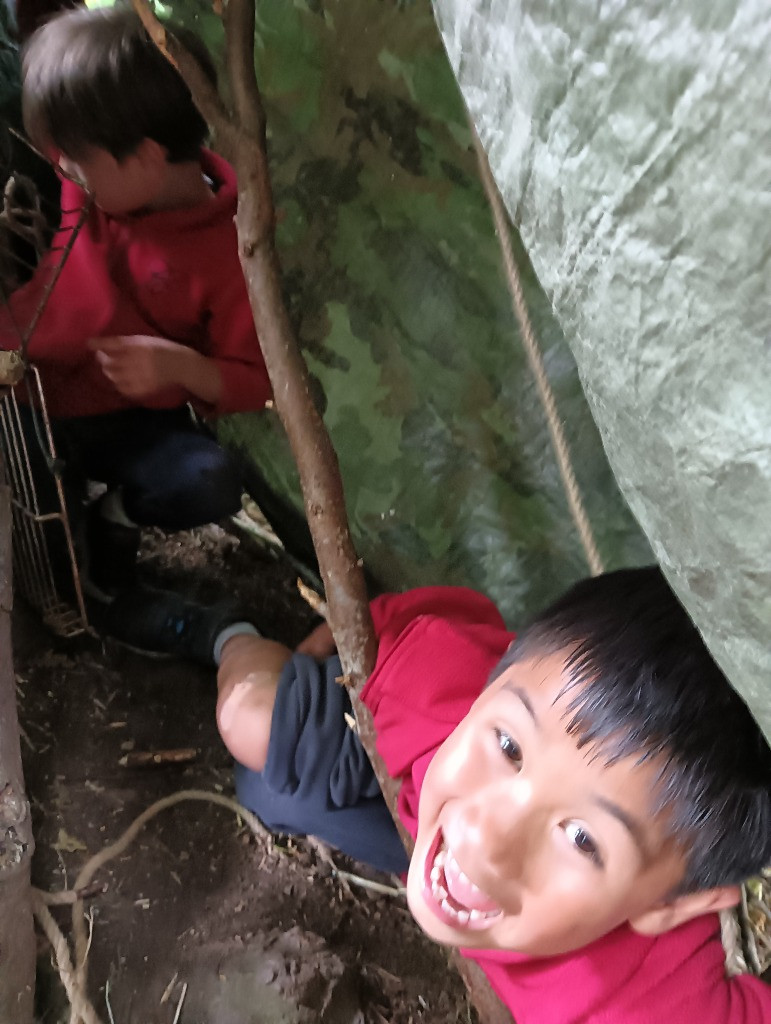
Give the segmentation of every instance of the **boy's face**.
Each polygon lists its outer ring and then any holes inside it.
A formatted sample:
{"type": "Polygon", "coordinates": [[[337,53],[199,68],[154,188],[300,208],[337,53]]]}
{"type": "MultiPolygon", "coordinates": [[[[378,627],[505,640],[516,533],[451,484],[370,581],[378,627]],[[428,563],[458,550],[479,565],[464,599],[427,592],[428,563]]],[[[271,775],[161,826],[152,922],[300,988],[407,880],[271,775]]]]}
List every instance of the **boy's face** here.
{"type": "Polygon", "coordinates": [[[554,955],[578,949],[665,901],[684,876],[685,862],[682,851],[666,834],[663,820],[651,813],[657,765],[628,758],[607,766],[601,750],[579,746],[566,730],[566,709],[572,695],[558,696],[565,684],[563,653],[528,658],[508,668],[480,697],[432,760],[421,791],[418,832],[408,878],[408,898],[411,911],[422,928],[437,941],[458,947],[511,950],[532,955],[554,955]]]}
{"type": "Polygon", "coordinates": [[[109,215],[119,216],[152,207],[159,193],[161,184],[156,167],[137,154],[130,155],[119,161],[108,151],[99,147],[90,147],[76,159],[60,154],[57,162],[61,169],[84,184],[92,195],[97,206],[109,215]]]}

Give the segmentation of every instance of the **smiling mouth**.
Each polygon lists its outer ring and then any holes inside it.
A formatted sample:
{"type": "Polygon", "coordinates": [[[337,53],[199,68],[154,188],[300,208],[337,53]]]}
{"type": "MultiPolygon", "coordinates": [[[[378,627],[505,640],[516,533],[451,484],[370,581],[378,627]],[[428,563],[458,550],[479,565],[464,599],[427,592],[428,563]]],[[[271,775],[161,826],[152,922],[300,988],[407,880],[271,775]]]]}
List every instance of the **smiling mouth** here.
{"type": "Polygon", "coordinates": [[[424,898],[427,904],[440,920],[456,929],[481,930],[491,926],[503,913],[502,908],[468,878],[459,866],[440,829],[428,853],[424,871],[424,898]]]}

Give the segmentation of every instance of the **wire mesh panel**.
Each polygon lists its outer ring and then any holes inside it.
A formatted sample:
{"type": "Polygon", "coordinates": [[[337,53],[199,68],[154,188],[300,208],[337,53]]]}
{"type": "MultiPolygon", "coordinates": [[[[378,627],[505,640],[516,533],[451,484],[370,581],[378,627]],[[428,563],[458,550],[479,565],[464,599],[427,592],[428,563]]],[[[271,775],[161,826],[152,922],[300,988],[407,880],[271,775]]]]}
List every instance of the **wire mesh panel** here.
{"type": "Polygon", "coordinates": [[[0,403],[0,440],[4,452],[6,476],[12,492],[14,573],[17,590],[41,615],[50,628],[62,636],[74,636],[88,628],[70,520],[67,511],[58,456],[39,373],[27,358],[28,345],[87,213],[87,207],[65,219],[74,226],[61,229],[56,179],[49,164],[12,130],[0,126],[0,153],[3,188],[0,215],[0,335],[4,351],[0,353],[0,386],[17,385],[0,403]],[[41,495],[41,469],[45,495],[41,495]]]}
{"type": "Polygon", "coordinates": [[[38,372],[33,366],[27,370],[26,383],[30,398],[38,406],[34,411],[36,437],[31,440],[23,428],[20,404],[13,392],[0,403],[0,426],[7,478],[12,491],[14,576],[16,587],[28,602],[39,611],[47,625],[60,636],[72,636],[84,631],[88,625],[69,518],[67,514],[60,476],[51,469],[58,497],[58,510],[46,512],[42,509],[32,469],[30,444],[40,443],[47,462],[53,467],[57,465],[57,457],[38,372]],[[65,571],[58,565],[55,571],[50,549],[54,530],[58,534],[57,541],[64,544],[65,571]]]}

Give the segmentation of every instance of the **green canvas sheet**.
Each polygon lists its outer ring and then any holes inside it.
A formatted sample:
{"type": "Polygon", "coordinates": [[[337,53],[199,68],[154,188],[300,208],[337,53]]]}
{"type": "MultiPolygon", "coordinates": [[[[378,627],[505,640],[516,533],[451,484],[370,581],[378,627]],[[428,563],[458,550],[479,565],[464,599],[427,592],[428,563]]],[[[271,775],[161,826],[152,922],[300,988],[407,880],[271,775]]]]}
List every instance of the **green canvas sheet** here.
{"type": "MultiPolygon", "coordinates": [[[[311,3],[259,0],[257,72],[268,115],[271,164],[280,219],[278,239],[289,307],[340,459],[352,529],[367,568],[381,587],[397,589],[428,583],[466,584],[492,595],[514,626],[588,570],[571,521],[543,416],[515,326],[487,202],[478,179],[465,110],[428,3],[370,0],[311,3]]],[[[527,298],[574,447],[579,476],[605,559],[610,566],[651,561],[649,549],[617,489],[579,383],[573,357],[522,250],[517,247],[527,298]]],[[[275,413],[234,417],[221,426],[221,437],[246,450],[278,493],[301,505],[294,466],[275,413]]],[[[184,2],[176,11],[216,49],[221,28],[209,5],[184,2]]]]}
{"type": "MultiPolygon", "coordinates": [[[[770,730],[768,637],[771,612],[769,521],[769,307],[765,299],[769,252],[768,23],[759,0],[671,5],[644,0],[606,4],[437,0],[435,11],[451,60],[526,248],[515,242],[525,289],[606,567],[651,561],[651,549],[628,511],[628,501],[671,581],[729,677],[770,730]]],[[[399,588],[431,582],[468,584],[492,595],[513,625],[586,571],[502,278],[498,248],[478,178],[460,96],[427,1],[259,0],[257,73],[266,103],[287,300],[340,458],[354,538],[370,572],[382,587],[399,588]]],[[[277,493],[301,505],[293,464],[275,414],[235,417],[222,425],[221,436],[250,454],[277,493]]],[[[217,50],[222,28],[207,1],[183,0],[173,8],[217,50]]]]}
{"type": "Polygon", "coordinates": [[[648,0],[543,2],[436,0],[436,14],[453,66],[535,270],[578,363],[584,388],[616,478],[671,582],[719,662],[771,738],[771,311],[767,295],[771,268],[771,136],[767,102],[771,88],[771,11],[763,0],[685,0],[677,4],[648,0]]]}

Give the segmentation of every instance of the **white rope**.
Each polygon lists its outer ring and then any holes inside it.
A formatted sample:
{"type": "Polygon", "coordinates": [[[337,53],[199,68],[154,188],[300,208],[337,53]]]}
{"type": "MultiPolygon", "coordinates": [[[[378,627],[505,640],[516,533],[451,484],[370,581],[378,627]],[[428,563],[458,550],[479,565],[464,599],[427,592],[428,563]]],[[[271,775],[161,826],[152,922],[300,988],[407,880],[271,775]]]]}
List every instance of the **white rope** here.
{"type": "Polygon", "coordinates": [[[600,575],[604,570],[592,528],[585,510],[582,496],[574,471],[569,447],[557,409],[555,397],[546,373],[540,348],[532,327],[522,288],[520,275],[513,253],[507,215],[489,165],[489,161],[476,132],[472,124],[471,129],[480,171],[480,175],[491,209],[500,245],[514,312],[519,325],[524,347],[543,407],[572,517],[579,534],[591,575],[600,575]]]}
{"type": "Polygon", "coordinates": [[[119,856],[129,847],[145,824],[162,811],[184,801],[205,801],[225,807],[240,816],[256,836],[271,838],[271,834],[254,814],[229,797],[203,790],[180,790],[152,804],[134,820],[117,840],[105,847],[87,861],[77,877],[73,889],[60,893],[46,893],[33,888],[33,911],[40,927],[48,939],[54,951],[58,971],[70,1004],[70,1024],[103,1024],[87,996],[87,968],[88,938],[85,930],[82,893],[98,870],[110,861],[119,856]],[[68,943],[46,905],[59,905],[71,902],[75,955],[73,964],[68,943]]]}

